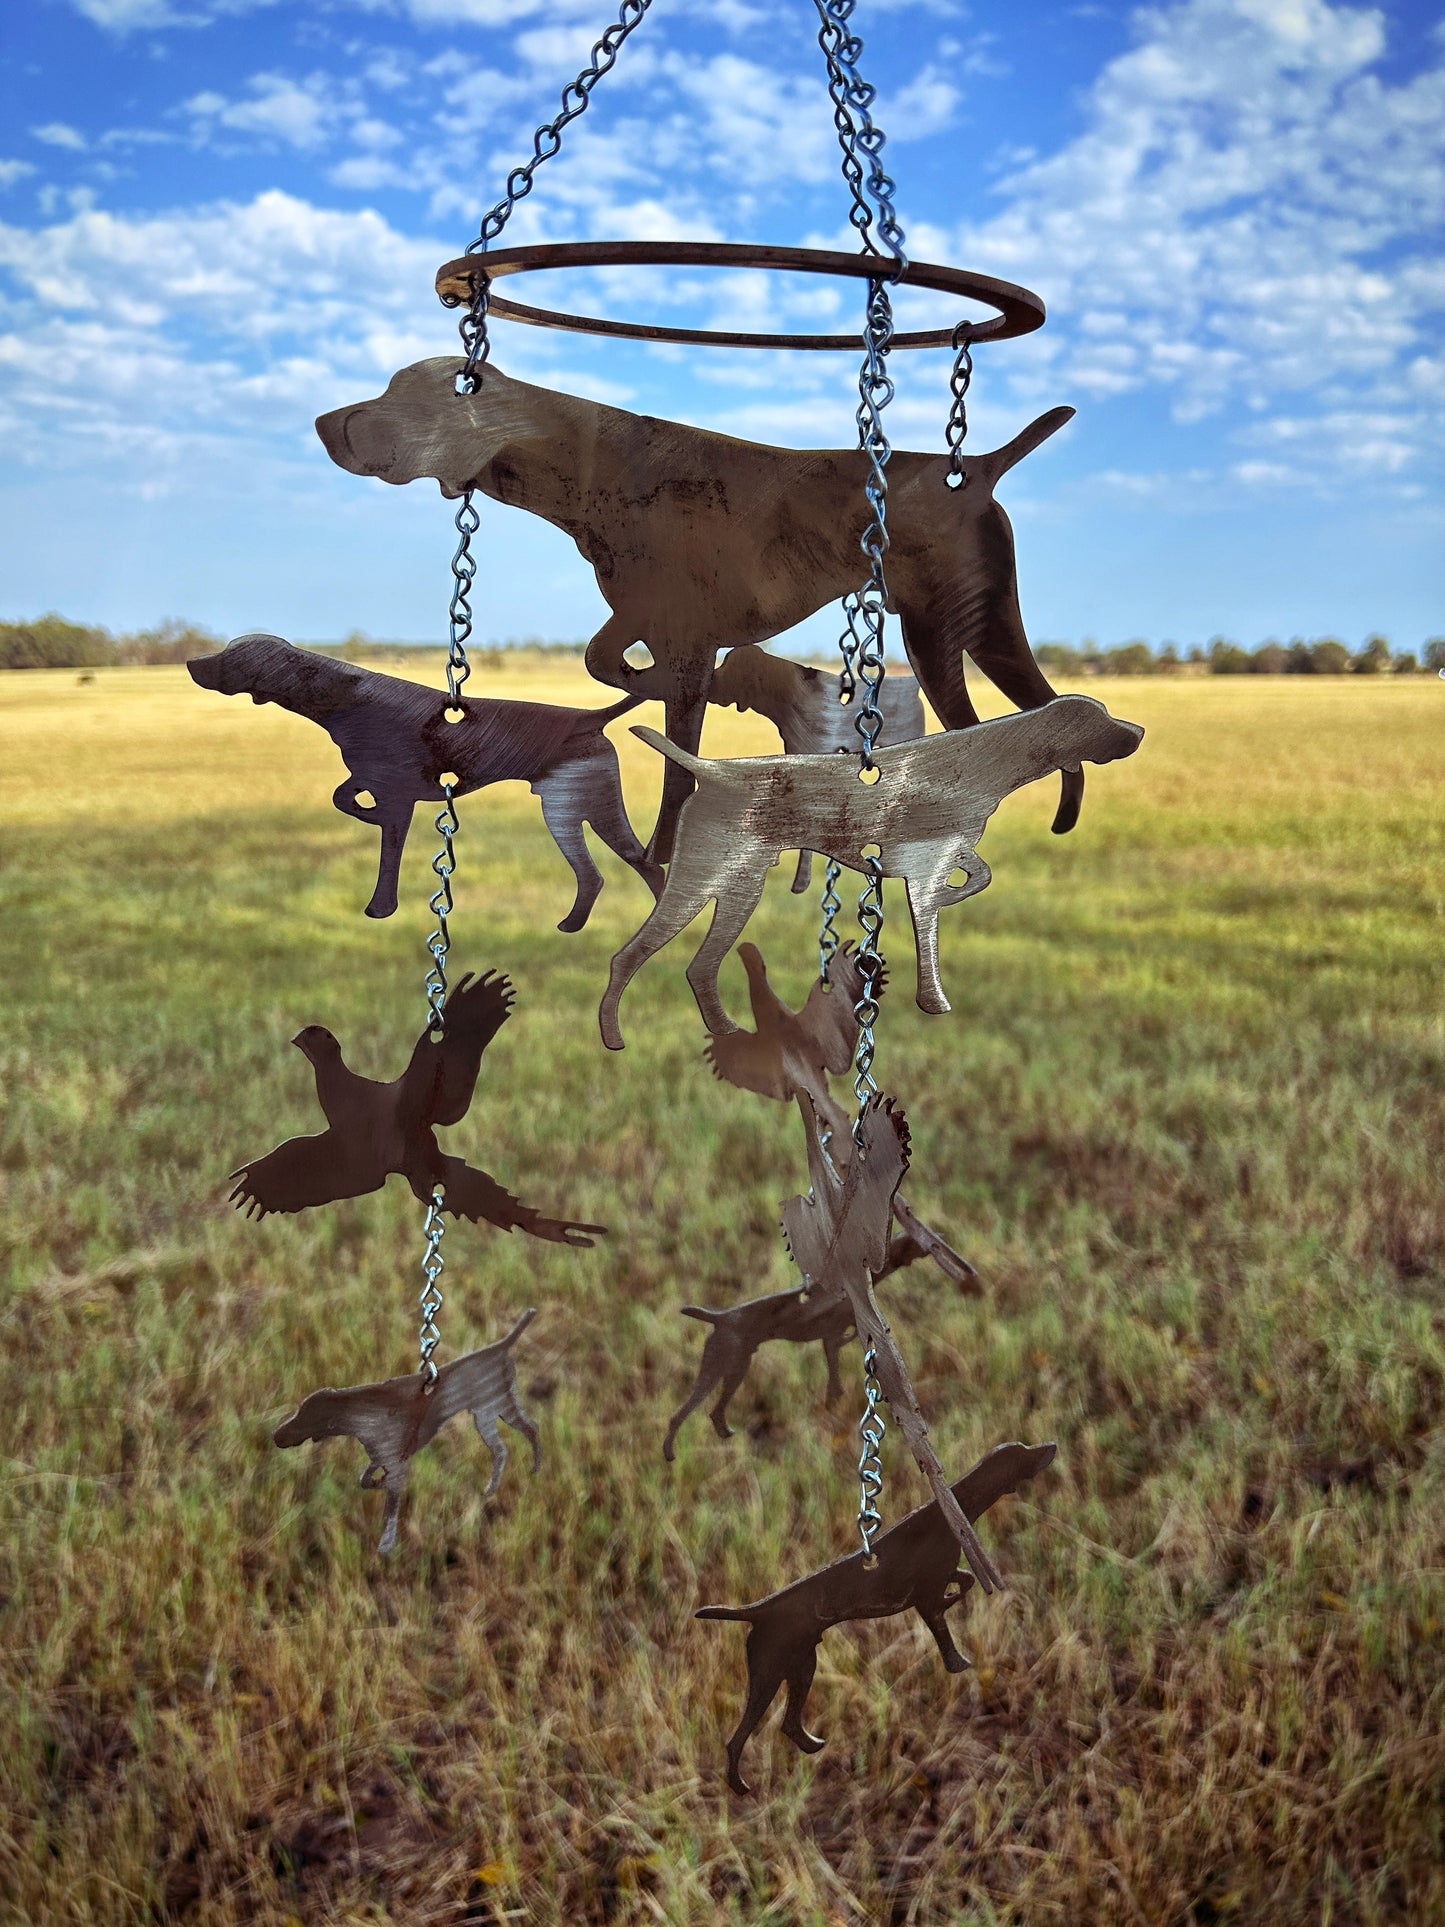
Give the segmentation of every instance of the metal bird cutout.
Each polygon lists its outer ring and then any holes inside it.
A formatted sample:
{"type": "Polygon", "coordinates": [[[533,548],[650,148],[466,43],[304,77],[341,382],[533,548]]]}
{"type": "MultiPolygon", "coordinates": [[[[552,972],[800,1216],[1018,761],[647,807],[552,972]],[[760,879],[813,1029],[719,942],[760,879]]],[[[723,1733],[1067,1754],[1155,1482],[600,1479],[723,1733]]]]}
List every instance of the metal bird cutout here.
{"type": "MultiPolygon", "coordinates": [[[[747,975],[755,1032],[736,1029],[710,1039],[704,1053],[718,1079],[760,1095],[785,1101],[805,1091],[829,1133],[829,1155],[841,1170],[852,1153],[851,1121],[830,1093],[829,1074],[843,1076],[853,1064],[858,1032],[856,1008],[864,986],[852,943],[844,942],[831,960],[826,977],[814,982],[802,1011],[794,1011],[773,990],[758,946],[744,941],[737,949],[747,975]]],[[[918,1217],[900,1194],[894,1201],[896,1231],[891,1243],[887,1271],[895,1270],[919,1257],[931,1257],[962,1291],[978,1290],[976,1269],[918,1217]]],[[[873,995],[880,996],[887,982],[886,968],[880,971],[873,995]]]]}
{"type": "MultiPolygon", "coordinates": [[[[743,1621],[751,1625],[747,1642],[748,1694],[739,1724],[726,1745],[728,1784],[739,1793],[751,1791],[740,1773],[743,1749],[784,1683],[788,1687],[782,1730],[802,1752],[817,1752],[825,1742],[805,1729],[803,1718],[823,1632],[843,1621],[888,1617],[914,1608],[934,1636],[947,1671],[957,1674],[969,1665],[953,1640],[945,1615],[973,1585],[972,1575],[958,1569],[956,1537],[934,1502],[916,1509],[876,1538],[871,1569],[860,1549],[752,1604],[738,1607],[704,1606],[694,1614],[698,1619],[743,1621]]],[[[1055,1457],[1056,1445],[1000,1444],[949,1489],[952,1502],[971,1521],[1041,1472],[1055,1457]]]]}
{"type": "Polygon", "coordinates": [[[1033,710],[878,750],[875,782],[863,782],[857,762],[839,756],[700,759],[647,727],[633,732],[697,778],[697,791],[684,802],[665,887],[649,918],[614,957],[598,1016],[603,1040],[612,1050],[624,1047],[618,1014],[622,994],[638,969],[686,927],[712,899],[717,910],[686,973],[707,1029],[717,1035],[737,1029],[720,1002],[717,971],[761,899],[769,869],[785,849],[818,849],[855,871],[865,869],[865,849],[879,848],[882,874],[905,878],[917,949],[917,1003],[931,1014],[948,1011],[938,966],[938,912],[984,890],[992,874],[975,847],[1004,796],[1054,770],[1078,771],[1085,760],[1103,764],[1134,753],[1144,733],[1140,726],[1115,719],[1095,699],[1071,693],[1033,710]],[[965,885],[948,882],[956,867],[967,875],[965,885]]]}
{"type": "Polygon", "coordinates": [[[502,1340],[440,1366],[433,1384],[423,1372],[341,1389],[325,1388],[311,1393],[272,1436],[281,1447],[347,1434],[362,1443],[369,1457],[359,1483],[368,1490],[383,1485],[386,1493],[384,1523],[378,1551],[386,1555],[395,1545],[409,1459],[431,1442],[443,1425],[463,1411],[470,1411],[479,1435],[490,1451],[492,1467],[484,1498],[495,1495],[509,1454],[497,1422],[501,1420],[530,1441],[534,1474],[541,1462],[540,1433],[519,1404],[511,1347],[536,1314],[528,1308],[502,1340]]]}
{"type": "MultiPolygon", "coordinates": [[[[381,396],[325,414],[315,426],[328,453],[344,470],[398,484],[432,476],[449,499],[471,487],[554,523],[592,566],[611,615],[587,645],[586,668],[598,680],[665,704],[668,736],[696,753],[717,651],[765,642],[857,587],[859,542],[867,516],[867,457],[858,450],[785,449],[630,412],[512,379],[491,360],[477,393],[457,395],[459,361],[450,356],[426,359],[395,374],[381,396]],[[634,669],[625,653],[640,640],[653,661],[634,669]]],[[[1032,657],[1020,610],[1012,529],[993,491],[1003,475],[1072,418],[1072,408],[1053,408],[1000,449],[963,456],[964,487],[949,487],[950,457],[894,449],[888,467],[888,586],[911,665],[946,729],[965,729],[979,720],[963,676],[966,655],[1022,710],[1046,704],[1055,693],[1032,657]]],[[[689,766],[680,760],[668,767],[651,855],[668,861],[677,810],[691,789],[689,766]]],[[[1054,829],[1067,830],[1077,818],[1084,782],[1077,766],[1065,771],[1054,829]]]]}
{"type": "Polygon", "coordinates": [[[782,1224],[791,1255],[812,1291],[831,1297],[846,1295],[864,1353],[874,1353],[876,1375],[899,1429],[971,1567],[986,1592],[1002,1585],[1002,1578],[951,1493],[943,1467],[932,1444],[906,1366],[873,1295],[873,1282],[886,1266],[893,1198],[909,1165],[909,1140],[905,1116],[894,1100],[881,1094],[871,1099],[862,1116],[859,1145],[841,1178],[824,1148],[817,1115],[805,1092],[797,1100],[807,1136],[812,1192],[789,1199],[782,1208],[782,1224]]]}
{"type": "Polygon", "coordinates": [[[545,823],[576,877],[576,898],[558,928],[571,933],[583,928],[604,882],[583,834],[585,822],[659,895],[664,873],[648,860],[624,809],[616,751],[604,733],[605,724],[636,706],[637,696],[600,710],[459,695],[459,716],[449,720],[446,692],[299,648],[279,637],[256,633],[232,641],[224,650],[187,663],[196,684],[229,695],[248,693],[256,704],[274,703],[325,728],[340,751],[350,775],[332,795],[335,808],[382,831],[378,878],[366,915],[382,919],[395,913],[401,858],[416,803],[443,801],[442,774],[455,775],[455,797],[503,780],[525,780],[540,800],[545,823]]]}
{"type": "Polygon", "coordinates": [[[403,1175],[420,1201],[429,1202],[437,1185],[444,1187],[443,1209],[455,1216],[575,1246],[589,1246],[605,1226],[549,1218],[515,1198],[485,1172],[439,1150],[435,1128],[459,1123],[471,1104],[483,1051],[512,1011],[511,980],[489,971],[478,980],[469,972],[448,992],[441,1038],[424,1029],[403,1075],[387,1084],[360,1076],[345,1065],[337,1039],[321,1025],[306,1026],[292,1041],[315,1067],[317,1097],[329,1128],[316,1136],[293,1138],[232,1174],[237,1181],[230,1198],[249,1216],[288,1213],[380,1190],[392,1173],[403,1175]]]}

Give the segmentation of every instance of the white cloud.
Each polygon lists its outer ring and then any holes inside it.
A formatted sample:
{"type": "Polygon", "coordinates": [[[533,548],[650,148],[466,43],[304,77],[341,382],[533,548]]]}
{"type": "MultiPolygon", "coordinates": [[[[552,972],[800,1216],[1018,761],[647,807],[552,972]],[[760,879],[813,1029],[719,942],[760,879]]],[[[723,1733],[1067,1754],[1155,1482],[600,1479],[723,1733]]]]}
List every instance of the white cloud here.
{"type": "MultiPolygon", "coordinates": [[[[1056,154],[1019,169],[996,190],[1005,204],[999,215],[954,235],[955,257],[1041,288],[1052,310],[1048,334],[1032,349],[1027,380],[1105,396],[1154,387],[1169,391],[1179,420],[1196,420],[1227,408],[1268,409],[1281,394],[1325,393],[1335,384],[1366,401],[1390,388],[1437,334],[1445,287],[1437,249],[1422,236],[1445,215],[1445,68],[1393,83],[1372,70],[1387,47],[1382,13],[1315,0],[1187,0],[1136,15],[1137,45],[1105,67],[1088,94],[1086,131],[1056,154]]],[[[1412,458],[1445,423],[1423,415],[1368,443],[1369,461],[1386,471],[1412,458]]],[[[1345,434],[1348,410],[1327,417],[1345,434]]]]}
{"type": "Polygon", "coordinates": [[[29,130],[33,138],[45,144],[72,151],[85,151],[88,144],[84,136],[75,128],[65,123],[57,121],[33,127],[29,130]]]}
{"type": "Polygon", "coordinates": [[[0,190],[8,188],[36,171],[34,164],[18,159],[0,159],[0,190]]]}
{"type": "Polygon", "coordinates": [[[182,110],[191,116],[194,127],[203,138],[211,136],[216,128],[251,134],[299,148],[311,148],[322,144],[340,112],[333,88],[325,77],[314,76],[302,84],[277,73],[258,74],[247,82],[250,98],[231,100],[214,92],[203,92],[186,101],[182,110]]]}

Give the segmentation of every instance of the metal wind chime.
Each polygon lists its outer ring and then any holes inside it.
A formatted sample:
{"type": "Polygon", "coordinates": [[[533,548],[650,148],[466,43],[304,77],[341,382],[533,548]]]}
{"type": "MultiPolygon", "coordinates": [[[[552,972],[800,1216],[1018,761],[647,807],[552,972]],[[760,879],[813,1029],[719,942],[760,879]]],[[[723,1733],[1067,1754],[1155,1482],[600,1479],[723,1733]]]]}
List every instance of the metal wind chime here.
{"type": "Polygon", "coordinates": [[[545,1214],[439,1144],[435,1133],[467,1115],[486,1045],[511,1013],[512,985],[494,972],[449,979],[458,797],[498,780],[528,780],[578,886],[561,930],[581,929],[603,884],[584,835],[588,824],[652,890],[653,911],[613,959],[599,1014],[603,1043],[621,1050],[620,1001],[633,974],[711,902],[714,919],[687,973],[708,1033],[707,1060],[723,1081],[799,1108],[811,1186],[780,1209],[799,1286],[726,1309],[684,1308],[710,1327],[695,1386],[668,1424],[663,1453],[716,1386],[713,1427],[727,1438],[726,1408],[763,1341],[821,1342],[836,1396],[841,1346],[856,1332],[864,1359],[857,1550],[750,1606],[700,1608],[698,1618],[749,1621],[747,1705],[727,1748],[728,1780],[739,1791],[744,1744],[784,1685],[783,1731],[806,1751],[821,1745],[802,1724],[820,1636],[828,1624],[918,1609],[950,1670],[964,1667],[944,1614],[971,1587],[1003,1584],[974,1521],[1051,1461],[1053,1445],[1002,1444],[950,1482],[874,1287],[898,1268],[927,1257],[963,1290],[977,1290],[974,1270],[905,1200],[910,1138],[902,1109],[875,1078],[875,1027],[885,986],[883,877],[903,878],[916,940],[918,1004],[946,1013],[937,949],[938,913],[988,885],[977,841],[1005,794],[1058,772],[1058,832],[1072,828],[1083,796],[1082,766],[1131,755],[1143,733],[1087,697],[1057,696],[1034,662],[1019,612],[1011,533],[994,485],[1073,413],[1054,408],[997,451],[964,455],[973,347],[1042,325],[1039,297],[991,277],[908,261],[849,0],[814,0],[858,253],[690,243],[601,242],[495,249],[511,215],[651,3],[626,0],[465,254],[438,271],[442,301],[461,308],[462,353],[402,369],[381,396],[320,418],[318,434],[341,467],[397,483],[431,476],[457,502],[445,692],[299,650],[276,636],[247,635],[190,667],[201,686],[278,703],[324,726],[348,767],[333,803],[382,835],[371,917],[395,912],[402,850],[417,803],[439,804],[424,1027],[399,1078],[382,1084],[349,1071],[331,1032],[309,1025],[294,1040],[312,1063],[326,1127],[240,1167],[232,1197],[251,1216],[300,1211],[406,1179],[424,1211],[418,1372],[379,1382],[312,1392],[274,1436],[283,1447],[347,1433],[367,1449],[362,1485],[385,1490],[384,1552],[394,1546],[407,1463],[449,1419],[469,1410],[492,1455],[491,1494],[506,1463],[500,1421],[541,1447],[517,1396],[513,1349],[533,1310],[496,1343],[437,1365],[447,1216],[586,1248],[604,1227],[545,1214]],[[652,342],[856,350],[860,336],[747,334],[625,323],[528,307],[494,293],[504,275],[550,268],[646,264],[782,269],[861,279],[866,287],[855,450],[796,451],[742,442],[513,381],[490,361],[493,318],[652,342]],[[478,489],[558,523],[592,564],[611,613],[587,647],[587,669],[623,696],[604,710],[468,697],[478,489]],[[807,889],[814,850],[826,857],[817,982],[801,1011],[777,998],[756,945],[738,941],[783,850],[800,852],[794,891],[807,889]],[[944,456],[893,451],[885,430],[893,351],[946,345],[954,354],[944,456]],[[607,723],[650,698],[664,703],[668,731],[636,730],[664,759],[660,816],[645,848],[628,821],[607,723]],[[761,711],[779,727],[783,754],[718,761],[697,754],[708,701],[761,711]],[[835,678],[758,646],[834,601],[842,602],[841,671],[835,678]],[[885,1406],[929,1484],[932,1499],[884,1530],[882,1507],[885,1406]],[[994,311],[940,330],[895,332],[891,291],[902,283],[933,289],[994,311]],[[742,1030],[721,1004],[717,970],[735,943],[749,978],[754,1030],[742,1030]],[[966,656],[1016,705],[1017,713],[980,723],[964,679],[966,656]],[[896,612],[913,675],[884,678],[886,613],[896,612]],[[843,870],[860,876],[857,943],[839,937],[843,870]],[[854,1106],[839,1104],[829,1079],[851,1076],[854,1106]],[[921,694],[944,726],[926,736],[921,694]]]}

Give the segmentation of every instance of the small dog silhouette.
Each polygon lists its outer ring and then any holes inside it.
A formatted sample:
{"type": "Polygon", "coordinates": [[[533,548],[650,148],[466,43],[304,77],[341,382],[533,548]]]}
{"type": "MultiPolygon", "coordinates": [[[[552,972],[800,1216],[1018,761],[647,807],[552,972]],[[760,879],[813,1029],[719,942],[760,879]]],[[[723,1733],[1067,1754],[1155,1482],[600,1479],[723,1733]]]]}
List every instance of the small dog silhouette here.
{"type": "Polygon", "coordinates": [[[312,1392],[272,1436],[282,1448],[345,1434],[356,1438],[365,1448],[369,1461],[359,1480],[364,1489],[386,1486],[384,1526],[378,1549],[384,1555],[394,1548],[409,1459],[426,1446],[450,1419],[468,1410],[491,1456],[492,1472],[484,1497],[490,1498],[499,1487],[509,1452],[497,1426],[500,1419],[530,1440],[534,1473],[541,1462],[540,1433],[519,1405],[511,1347],[537,1313],[528,1308],[503,1339],[442,1365],[431,1387],[423,1372],[341,1389],[325,1388],[312,1392]]]}
{"type": "MultiPolygon", "coordinates": [[[[825,1742],[807,1731],[802,1721],[823,1632],[842,1621],[886,1617],[915,1608],[933,1635],[948,1672],[964,1671],[969,1664],[955,1645],[944,1615],[973,1585],[972,1575],[957,1569],[958,1543],[934,1501],[912,1512],[873,1541],[874,1565],[870,1568],[861,1549],[746,1607],[704,1606],[695,1613],[696,1619],[748,1621],[748,1694],[740,1723],[727,1743],[728,1783],[739,1794],[750,1790],[740,1771],[743,1749],[785,1682],[788,1690],[781,1730],[804,1752],[817,1752],[825,1742]]],[[[1053,1460],[1057,1448],[1052,1442],[1032,1447],[1018,1443],[1000,1444],[951,1488],[968,1519],[979,1519],[998,1499],[1032,1479],[1053,1460]]]]}

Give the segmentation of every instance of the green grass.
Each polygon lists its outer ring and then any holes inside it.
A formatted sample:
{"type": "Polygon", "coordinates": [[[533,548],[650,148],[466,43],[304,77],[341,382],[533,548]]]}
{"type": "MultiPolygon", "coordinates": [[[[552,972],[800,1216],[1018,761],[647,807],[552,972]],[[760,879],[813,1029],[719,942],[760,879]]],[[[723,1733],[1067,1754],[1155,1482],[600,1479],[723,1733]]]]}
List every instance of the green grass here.
{"type": "MultiPolygon", "coordinates": [[[[1058,1439],[1057,1468],[988,1519],[1011,1588],[956,1615],[975,1670],[951,1679],[911,1618],[829,1633],[810,1710],[828,1748],[805,1760],[767,1724],[749,1750],[752,1802],[723,1789],[720,1746],[742,1703],[742,1629],[692,1622],[696,1603],[751,1598],[850,1546],[857,1395],[826,1411],[820,1354],[768,1347],[735,1405],[730,1445],[695,1417],[665,1468],[661,1431],[692,1378],[702,1332],[676,1312],[785,1285],[776,1209],[805,1179],[796,1117],[711,1080],[677,944],[646,969],[624,1001],[625,1054],[601,1050],[594,1016],[610,953],[647,907],[642,884],[604,854],[608,887],[585,933],[557,935],[571,880],[521,787],[464,800],[455,960],[510,971],[519,993],[468,1120],[448,1136],[532,1202],[614,1228],[594,1252],[569,1252],[464,1226],[447,1233],[446,1351],[482,1344],[535,1303],[519,1374],[547,1451],[535,1480],[517,1452],[497,1501],[482,1508],[486,1454],[459,1423],[415,1462],[398,1554],[377,1561],[379,1508],[348,1442],[279,1453],[268,1433],[305,1390],[410,1368],[421,1214],[403,1190],[257,1227],[227,1209],[225,1172],[315,1118],[307,1064],[286,1042],[303,1021],[329,1023],[358,1069],[394,1075],[420,1026],[428,828],[414,830],[397,918],[366,922],[375,837],[328,807],[340,761],[312,726],[145,669],[0,677],[0,1328],[0,1917],[34,1921],[972,1923],[1422,1922],[1445,1917],[1445,1054],[1441,1002],[1444,693],[1426,681],[1221,679],[1090,685],[1150,733],[1133,761],[1092,773],[1080,829],[1051,839],[1052,785],[1009,800],[985,838],[994,887],[942,921],[950,1018],[918,1013],[902,901],[891,894],[879,1067],[913,1126],[912,1199],[984,1273],[974,1300],[920,1266],[885,1287],[943,1458],[959,1471],[1000,1438],[1058,1439]]],[[[786,996],[806,991],[817,915],[776,873],[753,929],[786,996]]],[[[577,666],[535,664],[479,677],[487,692],[591,700],[577,666]]],[[[629,790],[645,828],[657,762],[620,729],[629,790]]],[[[892,1518],[925,1496],[890,1432],[885,1507],[892,1518]]],[[[765,749],[767,727],[729,714],[709,722],[714,751],[765,749]]]]}

